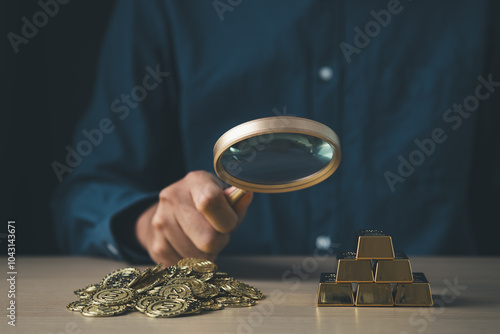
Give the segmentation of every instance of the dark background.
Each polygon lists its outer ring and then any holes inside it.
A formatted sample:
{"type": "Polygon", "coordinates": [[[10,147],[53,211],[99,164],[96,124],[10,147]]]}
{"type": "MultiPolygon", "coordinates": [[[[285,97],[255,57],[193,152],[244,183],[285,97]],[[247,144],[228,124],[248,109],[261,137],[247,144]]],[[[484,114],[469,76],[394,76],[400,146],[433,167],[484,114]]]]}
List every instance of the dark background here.
{"type": "MultiPolygon", "coordinates": [[[[0,207],[1,211],[0,248],[6,246],[7,219],[16,220],[16,250],[18,254],[53,254],[57,252],[48,200],[59,182],[50,164],[54,161],[63,162],[66,154],[65,146],[71,144],[73,131],[79,119],[84,112],[91,97],[100,47],[115,1],[73,0],[67,4],[59,5],[59,12],[47,22],[27,44],[20,44],[19,54],[15,53],[7,37],[9,31],[21,35],[23,16],[33,23],[33,15],[42,10],[37,0],[24,0],[14,1],[0,0],[1,39],[0,54],[1,141],[2,145],[0,207]]],[[[486,203],[477,200],[473,209],[483,213],[484,218],[474,223],[475,237],[481,240],[480,249],[482,254],[499,254],[497,225],[492,226],[490,215],[484,208],[495,208],[499,203],[486,203]]],[[[498,194],[484,196],[494,201],[498,194]]],[[[480,152],[485,156],[490,156],[492,152],[480,152]]],[[[42,0],[46,2],[57,0],[42,0]]]]}
{"type": "Polygon", "coordinates": [[[49,206],[49,197],[59,182],[51,166],[53,160],[64,162],[66,152],[64,148],[71,143],[72,132],[85,109],[92,93],[99,50],[115,1],[75,0],[59,6],[59,12],[47,22],[27,44],[21,44],[16,55],[7,37],[7,32],[13,32],[20,35],[24,16],[32,22],[33,15],[42,9],[35,0],[11,1],[2,0],[0,7],[2,27],[1,71],[2,93],[2,143],[7,146],[2,155],[1,225],[0,236],[1,246],[5,245],[6,219],[16,219],[16,251],[20,254],[49,254],[57,252],[49,206]]]}

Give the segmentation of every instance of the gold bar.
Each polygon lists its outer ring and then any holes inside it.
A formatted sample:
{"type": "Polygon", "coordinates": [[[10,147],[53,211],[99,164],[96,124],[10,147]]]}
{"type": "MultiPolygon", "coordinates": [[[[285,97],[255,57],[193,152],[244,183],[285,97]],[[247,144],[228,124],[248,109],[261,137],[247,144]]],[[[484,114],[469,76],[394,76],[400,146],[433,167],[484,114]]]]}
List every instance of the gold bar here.
{"type": "Polygon", "coordinates": [[[354,300],[352,288],[351,283],[342,283],[338,284],[336,281],[336,273],[321,273],[320,281],[317,298],[317,306],[354,306],[354,300]]]}
{"type": "Polygon", "coordinates": [[[400,251],[395,251],[395,260],[378,260],[376,265],[375,274],[375,282],[380,283],[411,283],[413,280],[411,266],[410,261],[404,252],[400,251]]]}
{"type": "Polygon", "coordinates": [[[337,282],[343,283],[358,282],[373,282],[374,280],[371,262],[370,260],[356,260],[356,252],[339,252],[337,255],[338,262],[337,269],[337,274],[336,276],[337,282]]]}
{"type": "Polygon", "coordinates": [[[424,274],[420,272],[413,272],[413,283],[402,283],[398,284],[396,289],[395,304],[397,306],[432,306],[433,303],[430,285],[426,278],[424,274]]]}
{"type": "Polygon", "coordinates": [[[395,255],[391,236],[390,236],[379,230],[359,230],[358,232],[357,259],[394,259],[395,255]]]}
{"type": "Polygon", "coordinates": [[[394,301],[391,285],[388,283],[359,283],[357,289],[355,304],[357,306],[394,306],[394,301]]]}

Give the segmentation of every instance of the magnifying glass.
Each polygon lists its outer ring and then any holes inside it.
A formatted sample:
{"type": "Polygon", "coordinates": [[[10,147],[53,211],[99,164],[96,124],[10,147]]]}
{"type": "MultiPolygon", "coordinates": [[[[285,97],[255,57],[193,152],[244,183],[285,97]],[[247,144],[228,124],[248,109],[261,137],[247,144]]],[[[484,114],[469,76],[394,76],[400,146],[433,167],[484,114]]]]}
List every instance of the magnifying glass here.
{"type": "Polygon", "coordinates": [[[229,130],[219,138],[214,147],[214,169],[216,173],[224,182],[237,188],[227,196],[229,202],[232,206],[247,192],[276,193],[294,191],[312,186],[324,180],[334,173],[341,160],[341,151],[338,137],[334,131],[324,124],[309,119],[289,116],[277,116],[253,120],[239,125],[229,130]]]}

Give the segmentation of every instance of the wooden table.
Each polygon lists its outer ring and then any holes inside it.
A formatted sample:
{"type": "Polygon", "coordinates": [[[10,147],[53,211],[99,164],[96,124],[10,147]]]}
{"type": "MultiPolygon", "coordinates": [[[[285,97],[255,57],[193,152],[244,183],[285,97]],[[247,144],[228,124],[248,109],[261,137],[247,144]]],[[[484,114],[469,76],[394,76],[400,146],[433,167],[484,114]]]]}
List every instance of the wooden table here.
{"type": "MultiPolygon", "coordinates": [[[[17,257],[16,298],[16,327],[7,325],[8,287],[4,278],[1,287],[1,333],[97,334],[102,333],[326,333],[468,333],[500,333],[500,258],[469,257],[465,258],[411,258],[413,271],[424,271],[431,284],[435,306],[431,308],[399,307],[316,307],[315,300],[320,272],[333,271],[335,267],[334,258],[308,257],[244,257],[222,258],[217,261],[220,269],[261,289],[267,298],[251,308],[231,308],[199,315],[165,319],[151,319],[138,312],[111,318],[88,318],[66,310],[65,306],[70,302],[77,299],[72,290],[97,282],[109,272],[128,265],[106,259],[60,257],[17,257]]],[[[2,261],[6,268],[7,259],[3,256],[2,261]]]]}

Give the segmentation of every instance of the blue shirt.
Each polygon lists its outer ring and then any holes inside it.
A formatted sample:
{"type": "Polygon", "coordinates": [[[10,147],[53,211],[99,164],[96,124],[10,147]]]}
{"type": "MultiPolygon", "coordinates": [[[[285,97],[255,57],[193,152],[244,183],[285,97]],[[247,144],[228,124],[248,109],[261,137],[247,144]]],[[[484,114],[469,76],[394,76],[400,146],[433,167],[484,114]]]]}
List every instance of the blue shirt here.
{"type": "Polygon", "coordinates": [[[500,117],[500,46],[499,3],[492,1],[322,1],[318,0],[224,1],[123,1],[118,4],[103,45],[94,96],[87,113],[78,126],[73,144],[67,147],[68,157],[53,168],[62,182],[54,196],[53,207],[59,243],[65,252],[124,258],[131,261],[148,261],[147,253],[133,247],[133,224],[139,213],[156,200],[159,191],[194,170],[212,171],[214,142],[228,129],[248,120],[278,115],[292,115],[313,119],[328,125],[339,135],[342,148],[342,164],[332,177],[311,188],[283,194],[256,194],[243,224],[233,233],[225,254],[310,254],[318,248],[352,248],[356,228],[382,229],[392,236],[395,246],[411,254],[475,254],[482,242],[473,225],[497,226],[500,217],[496,210],[500,197],[500,117]]]}

